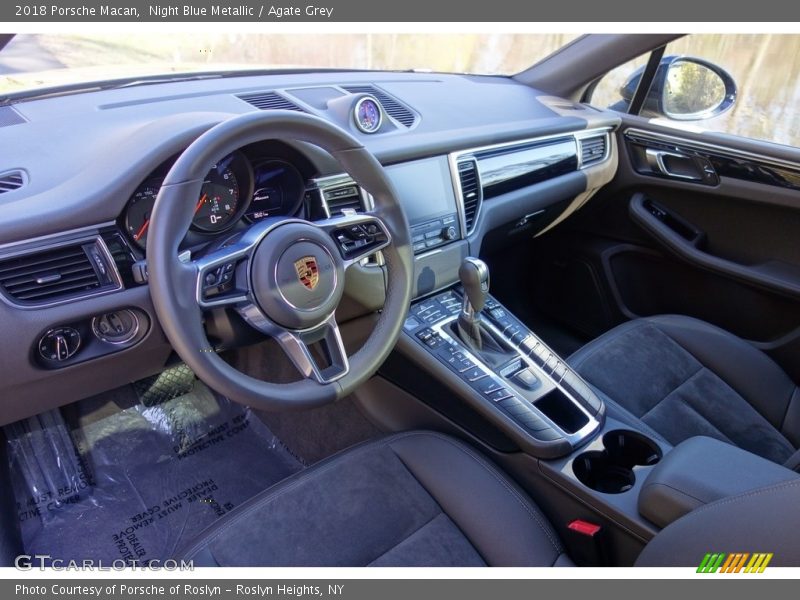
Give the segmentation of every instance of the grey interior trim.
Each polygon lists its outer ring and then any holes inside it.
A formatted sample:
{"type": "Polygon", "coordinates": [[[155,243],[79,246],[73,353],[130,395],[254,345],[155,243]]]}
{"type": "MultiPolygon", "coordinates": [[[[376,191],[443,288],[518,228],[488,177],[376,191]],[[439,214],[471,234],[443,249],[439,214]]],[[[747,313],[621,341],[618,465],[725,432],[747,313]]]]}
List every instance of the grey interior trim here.
{"type": "Polygon", "coordinates": [[[704,252],[670,228],[651,215],[644,206],[645,194],[637,193],[630,199],[629,210],[632,219],[649,233],[660,243],[676,255],[696,266],[728,276],[746,283],[752,284],[792,297],[800,297],[800,272],[788,264],[777,263],[745,266],[704,252]]]}
{"type": "Polygon", "coordinates": [[[599,165],[607,161],[610,157],[612,152],[610,135],[613,128],[609,127],[595,128],[574,133],[577,144],[578,169],[583,169],[599,165]],[[581,141],[590,138],[595,137],[603,134],[605,138],[605,151],[602,158],[584,166],[581,149],[581,141]]]}
{"type": "Polygon", "coordinates": [[[90,233],[95,233],[106,227],[111,227],[115,225],[114,220],[101,223],[64,231],[12,242],[0,243],[0,257],[5,256],[7,250],[12,251],[16,248],[29,247],[33,248],[52,240],[57,240],[61,238],[68,238],[72,241],[75,237],[90,233]]]}
{"type": "Polygon", "coordinates": [[[746,159],[780,167],[800,170],[800,160],[794,161],[778,158],[765,154],[758,153],[736,148],[731,146],[708,142],[704,142],[691,138],[682,137],[653,131],[647,131],[633,127],[627,127],[623,132],[624,136],[632,135],[643,139],[664,142],[702,151],[709,151],[721,155],[746,159]]]}

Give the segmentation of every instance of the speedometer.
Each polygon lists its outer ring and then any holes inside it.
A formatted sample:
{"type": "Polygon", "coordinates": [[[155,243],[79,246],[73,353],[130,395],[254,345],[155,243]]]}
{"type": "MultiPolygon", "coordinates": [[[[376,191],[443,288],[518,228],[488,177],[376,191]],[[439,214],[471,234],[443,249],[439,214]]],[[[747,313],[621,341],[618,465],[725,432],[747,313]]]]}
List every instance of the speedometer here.
{"type": "Polygon", "coordinates": [[[160,189],[161,183],[161,179],[151,179],[142,184],[136,191],[129,202],[124,221],[125,227],[134,242],[142,249],[146,248],[147,233],[149,228],[150,218],[157,195],[160,189]]]}

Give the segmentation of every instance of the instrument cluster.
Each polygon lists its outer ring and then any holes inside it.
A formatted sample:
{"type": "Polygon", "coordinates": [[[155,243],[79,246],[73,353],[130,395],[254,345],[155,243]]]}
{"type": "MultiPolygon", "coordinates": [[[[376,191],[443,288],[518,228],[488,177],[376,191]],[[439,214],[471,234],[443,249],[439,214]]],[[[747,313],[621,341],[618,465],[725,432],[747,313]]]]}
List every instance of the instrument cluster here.
{"type": "MultiPolygon", "coordinates": [[[[268,217],[281,216],[296,216],[302,210],[305,193],[305,179],[296,166],[283,159],[264,157],[252,159],[241,151],[235,151],[214,164],[206,176],[195,206],[191,230],[201,235],[216,234],[230,230],[240,223],[252,223],[268,217]]],[[[170,165],[163,165],[139,185],[129,200],[122,216],[122,225],[132,243],[141,250],[145,250],[151,215],[157,196],[170,165]]]]}

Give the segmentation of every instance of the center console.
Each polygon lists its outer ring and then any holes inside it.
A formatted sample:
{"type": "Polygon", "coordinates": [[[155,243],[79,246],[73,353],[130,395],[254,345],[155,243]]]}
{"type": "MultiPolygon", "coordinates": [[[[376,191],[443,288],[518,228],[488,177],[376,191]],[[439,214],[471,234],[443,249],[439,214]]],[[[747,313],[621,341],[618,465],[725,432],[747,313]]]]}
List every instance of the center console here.
{"type": "Polygon", "coordinates": [[[427,358],[445,368],[464,390],[463,396],[475,404],[477,409],[503,427],[528,453],[541,458],[551,458],[567,455],[590,440],[603,424],[604,408],[602,401],[563,360],[489,294],[487,287],[484,303],[477,312],[481,342],[479,346],[463,331],[475,324],[464,325],[464,319],[476,319],[475,310],[467,317],[474,305],[467,296],[467,290],[472,284],[466,280],[464,285],[447,290],[414,303],[404,324],[404,332],[427,358]]]}

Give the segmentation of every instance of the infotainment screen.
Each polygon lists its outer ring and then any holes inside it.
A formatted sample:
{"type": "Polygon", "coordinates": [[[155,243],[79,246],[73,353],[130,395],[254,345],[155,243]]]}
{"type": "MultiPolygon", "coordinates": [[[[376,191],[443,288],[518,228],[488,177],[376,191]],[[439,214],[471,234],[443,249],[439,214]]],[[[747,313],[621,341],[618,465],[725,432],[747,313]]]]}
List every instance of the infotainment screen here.
{"type": "Polygon", "coordinates": [[[412,225],[429,221],[438,217],[448,216],[457,214],[456,202],[447,157],[437,157],[389,166],[386,170],[398,193],[399,199],[405,210],[408,221],[412,225]]]}

